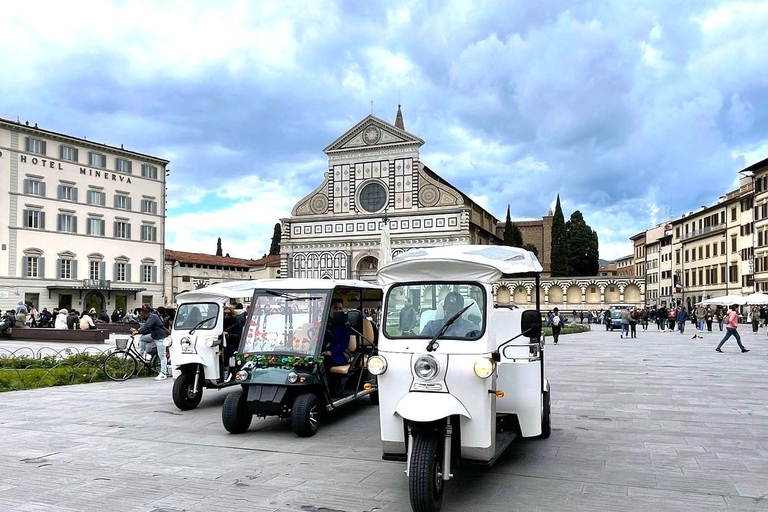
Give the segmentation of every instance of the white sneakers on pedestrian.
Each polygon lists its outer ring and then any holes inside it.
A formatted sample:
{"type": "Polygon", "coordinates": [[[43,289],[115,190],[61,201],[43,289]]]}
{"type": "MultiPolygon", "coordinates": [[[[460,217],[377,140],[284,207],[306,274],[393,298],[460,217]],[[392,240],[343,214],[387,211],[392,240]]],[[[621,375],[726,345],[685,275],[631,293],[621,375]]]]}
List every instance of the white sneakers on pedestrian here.
{"type": "Polygon", "coordinates": [[[168,379],[167,378],[166,374],[161,372],[153,379],[157,381],[168,379]]]}

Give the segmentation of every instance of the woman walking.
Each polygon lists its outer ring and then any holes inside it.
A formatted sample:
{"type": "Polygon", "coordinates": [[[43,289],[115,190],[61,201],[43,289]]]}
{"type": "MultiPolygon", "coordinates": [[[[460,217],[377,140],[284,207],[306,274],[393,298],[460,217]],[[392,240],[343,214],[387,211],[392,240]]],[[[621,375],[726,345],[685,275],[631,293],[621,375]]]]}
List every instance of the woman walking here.
{"type": "Polygon", "coordinates": [[[751,319],[752,329],[753,333],[757,333],[758,331],[760,316],[758,309],[755,305],[751,310],[750,321],[751,319]]]}
{"type": "Polygon", "coordinates": [[[730,336],[734,336],[738,345],[743,353],[749,352],[749,350],[744,347],[741,342],[740,336],[737,331],[738,323],[738,312],[737,314],[738,305],[734,304],[729,308],[731,309],[728,313],[726,327],[726,334],[716,348],[716,352],[724,352],[720,349],[730,336]]]}

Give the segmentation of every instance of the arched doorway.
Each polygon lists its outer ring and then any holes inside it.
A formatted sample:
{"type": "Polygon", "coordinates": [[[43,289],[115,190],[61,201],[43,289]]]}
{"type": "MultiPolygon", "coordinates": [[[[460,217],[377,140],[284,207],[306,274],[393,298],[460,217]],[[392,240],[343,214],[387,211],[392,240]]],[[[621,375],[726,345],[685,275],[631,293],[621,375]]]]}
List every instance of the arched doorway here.
{"type": "Polygon", "coordinates": [[[102,293],[98,291],[89,291],[85,296],[83,302],[83,311],[88,312],[92,307],[98,313],[105,309],[105,301],[104,297],[102,293]]]}
{"type": "Polygon", "coordinates": [[[376,275],[378,267],[378,259],[373,256],[366,256],[359,261],[357,268],[357,273],[360,280],[373,282],[376,278],[376,275]]]}

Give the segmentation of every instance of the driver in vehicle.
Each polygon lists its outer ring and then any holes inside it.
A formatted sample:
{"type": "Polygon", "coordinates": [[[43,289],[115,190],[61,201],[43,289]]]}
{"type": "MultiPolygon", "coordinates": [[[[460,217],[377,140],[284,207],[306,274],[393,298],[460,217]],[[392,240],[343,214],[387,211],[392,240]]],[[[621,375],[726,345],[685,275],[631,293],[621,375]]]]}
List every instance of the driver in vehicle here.
{"type": "MultiPolygon", "coordinates": [[[[464,297],[455,291],[449,293],[445,296],[443,304],[444,316],[443,318],[432,320],[427,323],[420,334],[422,336],[433,336],[438,333],[446,321],[459,311],[464,308],[464,297]]],[[[463,315],[458,318],[449,326],[444,335],[450,337],[466,337],[470,332],[474,331],[479,332],[480,328],[477,324],[464,318],[463,315]]]]}
{"type": "Polygon", "coordinates": [[[334,366],[346,365],[348,362],[345,353],[349,345],[350,337],[350,332],[344,320],[343,307],[343,302],[339,299],[333,299],[330,310],[330,315],[329,322],[324,341],[324,349],[323,354],[324,358],[325,368],[328,369],[334,366]]]}

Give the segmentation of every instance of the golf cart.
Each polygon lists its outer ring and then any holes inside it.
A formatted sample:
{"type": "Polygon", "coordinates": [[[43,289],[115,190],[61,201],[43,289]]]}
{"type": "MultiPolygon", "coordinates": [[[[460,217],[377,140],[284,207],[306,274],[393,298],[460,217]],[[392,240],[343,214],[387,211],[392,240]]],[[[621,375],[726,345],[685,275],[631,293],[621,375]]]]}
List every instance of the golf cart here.
{"type": "Polygon", "coordinates": [[[222,409],[222,423],[229,433],[243,433],[250,427],[252,416],[290,418],[293,431],[302,438],[315,435],[323,411],[331,411],[364,396],[376,402],[378,388],[366,369],[367,358],[375,354],[376,332],[372,322],[363,317],[362,310],[381,308],[382,292],[380,287],[362,281],[288,278],[262,281],[254,292],[245,332],[236,357],[237,367],[235,378],[242,390],[228,394],[222,409]],[[330,356],[329,347],[341,347],[341,351],[330,356]],[[329,360],[328,357],[338,357],[343,362],[329,360]],[[331,314],[333,303],[339,311],[331,314]],[[344,311],[340,311],[339,300],[343,303],[344,311]]]}
{"type": "Polygon", "coordinates": [[[240,323],[225,330],[224,308],[236,300],[250,297],[259,284],[259,280],[242,280],[214,284],[207,287],[182,293],[177,296],[177,306],[170,336],[165,339],[164,343],[168,348],[171,356],[173,376],[175,380],[172,393],[174,404],[181,410],[195,409],[200,403],[205,388],[219,389],[236,384],[232,370],[234,366],[234,354],[237,350],[245,318],[239,319],[240,323]]]}
{"type": "Polygon", "coordinates": [[[368,370],[378,379],[383,459],[405,461],[412,509],[419,512],[440,510],[446,482],[451,478],[457,463],[489,468],[517,436],[547,438],[550,434],[550,389],[544,374],[544,352],[538,294],[541,266],[533,254],[523,249],[509,247],[465,245],[412,250],[397,257],[378,271],[378,283],[385,287],[385,307],[378,353],[368,360],[368,370]],[[530,278],[535,279],[536,309],[525,310],[512,306],[492,303],[492,285],[501,278],[530,278]],[[420,316],[416,329],[401,329],[401,312],[413,306],[420,316]]]}

